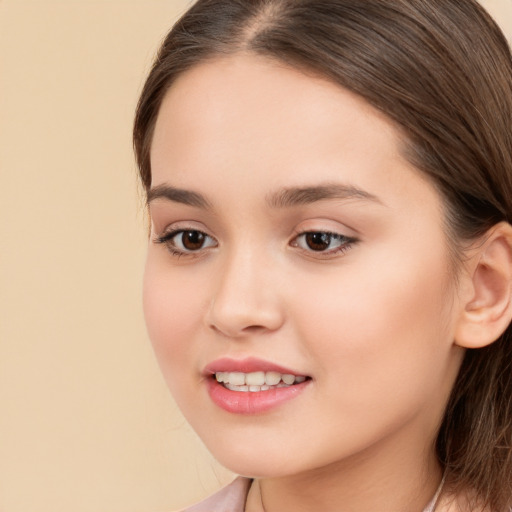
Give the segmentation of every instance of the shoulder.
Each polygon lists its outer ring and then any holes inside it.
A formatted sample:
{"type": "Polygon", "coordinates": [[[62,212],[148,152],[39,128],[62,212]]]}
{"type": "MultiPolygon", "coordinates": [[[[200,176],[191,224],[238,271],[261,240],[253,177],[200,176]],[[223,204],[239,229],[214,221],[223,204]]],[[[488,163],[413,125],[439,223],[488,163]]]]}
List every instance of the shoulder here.
{"type": "Polygon", "coordinates": [[[211,496],[200,502],[178,512],[243,512],[247,496],[252,480],[244,477],[238,477],[230,484],[211,496]]]}

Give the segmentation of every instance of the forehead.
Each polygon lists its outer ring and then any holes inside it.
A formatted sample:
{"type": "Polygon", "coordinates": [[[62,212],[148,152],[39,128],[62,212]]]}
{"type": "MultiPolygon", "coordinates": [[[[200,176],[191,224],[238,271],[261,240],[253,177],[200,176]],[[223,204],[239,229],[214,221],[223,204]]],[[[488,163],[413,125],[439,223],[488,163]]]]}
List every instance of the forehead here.
{"type": "MultiPolygon", "coordinates": [[[[337,139],[337,143],[342,143],[353,129],[363,131],[383,148],[387,148],[389,153],[396,153],[398,139],[397,131],[390,121],[357,96],[327,80],[307,74],[278,62],[252,55],[237,55],[204,62],[181,75],[166,94],[158,115],[152,147],[171,144],[181,147],[184,142],[191,142],[204,147],[217,144],[219,138],[230,138],[234,142],[271,147],[270,142],[277,140],[282,144],[294,145],[299,141],[306,144],[305,151],[330,132],[337,139]],[[200,140],[187,140],[192,133],[201,136],[200,140]]],[[[153,150],[152,159],[157,156],[153,150]]]]}
{"type": "Polygon", "coordinates": [[[157,119],[151,153],[152,187],[171,182],[176,187],[199,189],[210,197],[219,191],[244,196],[267,196],[273,189],[290,186],[307,186],[316,181],[350,183],[377,196],[389,187],[396,193],[410,193],[415,186],[425,187],[425,179],[401,156],[402,135],[390,120],[358,96],[325,79],[308,74],[275,61],[253,55],[236,55],[204,62],[181,75],[166,94],[157,119]]]}

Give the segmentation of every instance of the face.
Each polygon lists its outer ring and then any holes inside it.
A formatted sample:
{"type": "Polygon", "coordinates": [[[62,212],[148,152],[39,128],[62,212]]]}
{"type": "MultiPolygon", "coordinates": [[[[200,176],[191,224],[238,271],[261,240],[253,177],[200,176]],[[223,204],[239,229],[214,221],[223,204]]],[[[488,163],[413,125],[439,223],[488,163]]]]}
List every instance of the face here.
{"type": "Polygon", "coordinates": [[[167,94],[159,112],[151,151],[152,183],[149,199],[152,228],[144,282],[144,308],[149,334],[166,381],[187,419],[219,461],[234,471],[249,476],[284,476],[357,460],[375,460],[399,446],[402,453],[417,456],[430,446],[460,363],[461,353],[453,346],[457,301],[443,221],[442,201],[432,185],[400,155],[401,137],[393,125],[359,98],[333,84],[259,57],[244,55],[203,63],[180,77],[167,94]]]}

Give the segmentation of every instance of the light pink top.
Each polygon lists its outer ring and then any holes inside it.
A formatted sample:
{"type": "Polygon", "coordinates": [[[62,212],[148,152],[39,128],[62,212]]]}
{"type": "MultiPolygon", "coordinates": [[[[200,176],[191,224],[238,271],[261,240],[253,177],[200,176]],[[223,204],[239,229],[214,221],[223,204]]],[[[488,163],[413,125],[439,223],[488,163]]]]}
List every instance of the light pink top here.
{"type": "MultiPolygon", "coordinates": [[[[222,489],[218,492],[201,502],[188,508],[182,510],[181,512],[244,512],[245,504],[247,496],[252,480],[244,477],[238,477],[230,484],[222,489]]],[[[434,497],[424,510],[423,512],[432,512],[434,508],[438,493],[434,497]]]]}
{"type": "Polygon", "coordinates": [[[230,484],[211,496],[197,504],[185,509],[179,512],[244,512],[245,504],[247,496],[252,480],[248,478],[238,477],[230,484]]]}

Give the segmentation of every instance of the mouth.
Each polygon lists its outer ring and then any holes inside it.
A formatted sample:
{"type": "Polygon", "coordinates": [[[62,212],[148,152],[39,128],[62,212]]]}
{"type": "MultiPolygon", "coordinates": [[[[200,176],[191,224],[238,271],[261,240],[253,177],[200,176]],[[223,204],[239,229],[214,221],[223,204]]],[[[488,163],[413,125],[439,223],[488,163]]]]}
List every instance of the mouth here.
{"type": "Polygon", "coordinates": [[[311,377],[266,361],[250,358],[242,360],[222,359],[211,364],[205,369],[205,373],[208,392],[213,403],[228,412],[236,414],[257,414],[269,411],[300,395],[312,381],[311,377]]]}
{"type": "Polygon", "coordinates": [[[212,376],[216,381],[227,389],[232,391],[253,393],[288,387],[305,382],[309,377],[301,375],[297,375],[286,373],[282,373],[275,371],[258,371],[249,373],[239,372],[216,372],[212,376]]]}

